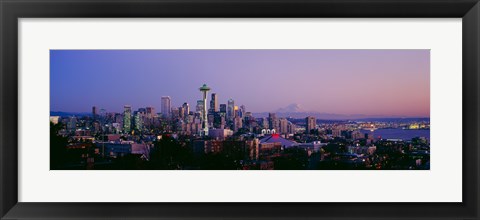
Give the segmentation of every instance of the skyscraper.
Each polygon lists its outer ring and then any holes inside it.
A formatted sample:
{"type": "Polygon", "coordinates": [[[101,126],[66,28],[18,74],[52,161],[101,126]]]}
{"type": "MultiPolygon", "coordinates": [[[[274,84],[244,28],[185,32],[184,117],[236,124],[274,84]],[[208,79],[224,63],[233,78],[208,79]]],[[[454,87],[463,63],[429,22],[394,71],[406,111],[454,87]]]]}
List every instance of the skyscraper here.
{"type": "Polygon", "coordinates": [[[226,110],[227,108],[226,104],[220,104],[220,112],[225,113],[228,111],[226,110]]]}
{"type": "Polygon", "coordinates": [[[233,99],[229,99],[228,101],[227,108],[227,117],[228,121],[233,121],[233,120],[235,116],[235,106],[234,101],[233,99]]]}
{"type": "Polygon", "coordinates": [[[219,108],[218,97],[216,93],[212,93],[211,96],[210,107],[209,112],[211,113],[218,112],[219,110],[219,108]]]}
{"type": "Polygon", "coordinates": [[[184,116],[187,117],[188,117],[190,111],[189,104],[185,102],[182,106],[184,111],[184,116]]]}
{"type": "Polygon", "coordinates": [[[131,130],[131,106],[127,105],[125,105],[124,108],[124,112],[123,123],[124,131],[125,133],[129,133],[131,130]]]}
{"type": "Polygon", "coordinates": [[[270,130],[271,129],[279,130],[278,129],[278,119],[276,117],[276,113],[269,113],[268,120],[270,130]]]}
{"type": "Polygon", "coordinates": [[[197,104],[195,110],[196,113],[200,113],[200,117],[204,117],[201,115],[202,109],[203,111],[204,105],[203,100],[197,100],[197,104]]]}
{"type": "MultiPolygon", "coordinates": [[[[172,108],[171,111],[171,118],[176,119],[178,119],[180,116],[180,108],[172,108]]],[[[182,110],[183,112],[183,109],[182,110]]]]}
{"type": "Polygon", "coordinates": [[[165,96],[161,97],[161,112],[163,116],[163,117],[167,118],[170,117],[171,113],[171,98],[168,96],[165,96]]]}
{"type": "Polygon", "coordinates": [[[238,106],[234,106],[234,117],[241,117],[240,114],[240,110],[238,106]]]}
{"type": "Polygon", "coordinates": [[[185,113],[184,115],[185,112],[183,106],[182,106],[178,108],[178,114],[180,119],[184,119],[185,117],[185,113]]]}
{"type": "Polygon", "coordinates": [[[268,129],[269,127],[269,120],[266,118],[262,118],[261,121],[262,128],[268,129]]]}
{"type": "Polygon", "coordinates": [[[289,133],[288,129],[288,125],[289,121],[285,118],[281,118],[279,121],[279,129],[278,133],[284,134],[288,134],[289,133]]]}
{"type": "Polygon", "coordinates": [[[242,118],[237,116],[237,117],[234,118],[234,131],[236,132],[241,128],[243,127],[243,123],[242,118]]]}
{"type": "Polygon", "coordinates": [[[98,107],[94,106],[93,105],[92,110],[93,119],[96,119],[98,114],[97,109],[97,108],[98,107]]]}
{"type": "Polygon", "coordinates": [[[315,117],[311,116],[307,116],[309,117],[306,117],[306,133],[309,134],[311,133],[311,130],[315,129],[316,125],[316,121],[315,117]]]}
{"type": "Polygon", "coordinates": [[[155,114],[156,114],[155,112],[155,108],[153,107],[146,107],[146,114],[147,118],[151,119],[154,118],[155,114]]]}
{"type": "Polygon", "coordinates": [[[239,116],[243,118],[244,116],[245,118],[246,109],[245,105],[241,105],[239,111],[240,109],[239,116]]]}
{"type": "Polygon", "coordinates": [[[220,125],[221,128],[224,128],[226,124],[226,119],[227,105],[225,104],[220,104],[220,110],[219,108],[220,112],[218,114],[220,125]]]}
{"type": "Polygon", "coordinates": [[[202,125],[202,135],[207,136],[208,134],[208,124],[207,111],[207,107],[206,102],[207,104],[207,98],[208,92],[210,89],[206,84],[202,84],[204,85],[198,89],[203,93],[203,102],[204,104],[202,112],[202,116],[203,120],[202,125]]]}
{"type": "Polygon", "coordinates": [[[140,112],[136,112],[135,115],[134,119],[135,129],[139,131],[141,131],[143,127],[143,120],[142,113],[140,112]]]}
{"type": "Polygon", "coordinates": [[[294,124],[290,122],[288,124],[287,130],[288,128],[288,133],[290,134],[294,134],[296,129],[295,124],[294,124]]]}

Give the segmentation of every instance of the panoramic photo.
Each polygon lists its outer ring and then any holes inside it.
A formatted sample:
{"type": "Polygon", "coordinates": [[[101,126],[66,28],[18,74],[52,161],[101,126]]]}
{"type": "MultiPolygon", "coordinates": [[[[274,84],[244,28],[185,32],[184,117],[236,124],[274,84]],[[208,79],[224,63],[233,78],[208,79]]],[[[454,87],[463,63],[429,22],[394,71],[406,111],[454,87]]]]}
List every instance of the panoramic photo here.
{"type": "Polygon", "coordinates": [[[230,49],[226,50],[50,50],[50,170],[430,170],[430,50],[321,50],[265,50],[261,49],[241,50],[230,49]]]}

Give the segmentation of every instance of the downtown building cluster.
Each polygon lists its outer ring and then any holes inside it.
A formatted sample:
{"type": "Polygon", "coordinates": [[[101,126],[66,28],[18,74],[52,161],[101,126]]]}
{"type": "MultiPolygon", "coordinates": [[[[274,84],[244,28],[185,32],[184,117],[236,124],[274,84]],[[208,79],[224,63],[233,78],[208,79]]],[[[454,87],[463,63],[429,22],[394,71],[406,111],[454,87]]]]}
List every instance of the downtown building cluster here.
{"type": "MultiPolygon", "coordinates": [[[[179,107],[172,107],[172,99],[169,95],[161,97],[161,111],[157,113],[154,107],[143,107],[133,111],[131,105],[125,105],[122,113],[99,113],[96,106],[92,107],[92,114],[94,121],[90,129],[94,132],[104,130],[108,133],[125,134],[130,134],[133,132],[148,133],[154,131],[169,132],[181,135],[202,136],[207,136],[218,137],[221,133],[230,136],[236,132],[265,134],[276,133],[284,135],[293,135],[297,130],[295,125],[286,118],[277,118],[276,113],[269,113],[268,117],[255,118],[252,113],[247,111],[245,105],[237,106],[233,98],[228,99],[226,103],[220,103],[218,93],[212,93],[209,100],[206,98],[210,89],[205,85],[200,88],[202,92],[203,99],[197,101],[195,107],[191,108],[189,103],[185,102],[179,107]]],[[[75,129],[76,118],[72,117],[69,123],[69,130],[75,129]]],[[[310,130],[313,129],[315,122],[310,122],[310,130]]],[[[315,121],[315,118],[310,117],[310,121],[315,121]]]]}

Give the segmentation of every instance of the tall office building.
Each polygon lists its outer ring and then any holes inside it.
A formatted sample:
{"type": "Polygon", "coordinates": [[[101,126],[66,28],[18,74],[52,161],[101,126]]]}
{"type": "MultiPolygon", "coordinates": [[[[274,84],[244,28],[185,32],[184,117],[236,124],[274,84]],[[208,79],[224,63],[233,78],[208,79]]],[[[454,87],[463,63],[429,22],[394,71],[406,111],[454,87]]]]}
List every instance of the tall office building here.
{"type": "Polygon", "coordinates": [[[180,119],[184,119],[185,117],[185,112],[183,106],[182,106],[178,108],[178,114],[180,119]]]}
{"type": "Polygon", "coordinates": [[[241,117],[235,117],[234,120],[234,131],[236,132],[241,128],[243,127],[243,122],[241,117]]]}
{"type": "Polygon", "coordinates": [[[185,102],[182,106],[184,111],[184,117],[188,117],[190,111],[189,104],[185,102]]]}
{"type": "Polygon", "coordinates": [[[225,104],[220,104],[220,112],[225,113],[227,112],[227,105],[225,104]]]}
{"type": "MultiPolygon", "coordinates": [[[[171,118],[176,119],[178,119],[180,116],[180,108],[172,108],[171,111],[171,118]]],[[[183,109],[182,110],[183,112],[183,109]]]]}
{"type": "Polygon", "coordinates": [[[156,116],[155,109],[154,107],[146,107],[146,114],[147,118],[151,119],[154,118],[155,114],[156,116]]]}
{"type": "Polygon", "coordinates": [[[269,113],[268,120],[270,130],[271,129],[279,130],[278,129],[278,125],[277,127],[278,121],[277,123],[276,113],[269,113]]]}
{"type": "Polygon", "coordinates": [[[123,126],[124,133],[129,133],[131,130],[131,116],[132,118],[131,106],[127,105],[125,105],[124,108],[123,126]]]}
{"type": "Polygon", "coordinates": [[[134,119],[135,129],[139,131],[141,131],[143,127],[143,119],[142,114],[143,116],[142,112],[136,112],[135,115],[134,119]]]}
{"type": "Polygon", "coordinates": [[[216,93],[212,93],[211,96],[210,107],[209,112],[211,113],[218,112],[219,110],[219,108],[218,97],[216,93]]]}
{"type": "Polygon", "coordinates": [[[207,136],[208,136],[208,124],[207,111],[207,107],[206,102],[207,104],[207,99],[208,91],[210,91],[210,89],[206,84],[202,84],[204,85],[198,89],[203,93],[203,101],[204,105],[202,111],[202,116],[203,120],[202,125],[202,135],[207,136]]]}
{"type": "Polygon", "coordinates": [[[243,118],[245,117],[246,109],[245,105],[241,105],[239,111],[239,116],[243,118]]]}
{"type": "Polygon", "coordinates": [[[162,97],[161,98],[161,112],[163,116],[163,117],[167,118],[171,116],[171,98],[168,96],[164,96],[162,97]]]}
{"type": "Polygon", "coordinates": [[[241,117],[240,114],[240,110],[238,106],[234,106],[234,117],[241,117]]]}
{"type": "Polygon", "coordinates": [[[279,121],[279,129],[278,133],[284,134],[288,134],[289,133],[288,129],[288,125],[289,121],[285,118],[281,118],[279,121]]]}
{"type": "Polygon", "coordinates": [[[93,119],[96,119],[98,114],[97,109],[96,105],[95,107],[94,105],[92,108],[92,113],[93,119]]]}
{"type": "Polygon", "coordinates": [[[234,101],[233,99],[229,99],[228,101],[227,108],[227,117],[228,121],[233,121],[233,120],[235,116],[235,106],[234,101]]]}
{"type": "Polygon", "coordinates": [[[316,121],[315,117],[311,116],[307,116],[309,117],[306,117],[306,133],[309,134],[311,133],[311,130],[315,129],[316,125],[316,121]]]}
{"type": "Polygon", "coordinates": [[[292,123],[290,122],[289,121],[287,129],[289,134],[294,134],[296,129],[295,124],[292,123]]]}
{"type": "Polygon", "coordinates": [[[267,118],[262,118],[261,120],[261,124],[262,128],[267,129],[269,128],[269,122],[267,118]]]}
{"type": "Polygon", "coordinates": [[[224,128],[226,124],[226,119],[227,105],[225,104],[220,104],[219,112],[218,115],[221,129],[222,128],[224,128]]]}
{"type": "Polygon", "coordinates": [[[196,113],[200,113],[201,118],[202,117],[201,112],[203,110],[204,106],[203,100],[197,100],[197,104],[195,110],[196,113]]]}

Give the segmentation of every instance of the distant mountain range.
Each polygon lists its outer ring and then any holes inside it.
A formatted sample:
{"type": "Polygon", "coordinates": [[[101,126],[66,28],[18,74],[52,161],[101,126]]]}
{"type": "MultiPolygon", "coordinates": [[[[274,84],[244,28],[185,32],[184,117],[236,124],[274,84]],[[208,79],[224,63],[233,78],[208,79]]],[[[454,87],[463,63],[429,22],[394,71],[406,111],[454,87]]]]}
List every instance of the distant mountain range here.
{"type": "MultiPolygon", "coordinates": [[[[425,119],[430,119],[427,117],[413,117],[399,116],[391,115],[393,116],[379,115],[352,114],[344,114],[324,113],[312,111],[305,110],[298,104],[291,104],[283,108],[280,108],[273,112],[278,117],[302,118],[304,118],[308,116],[312,116],[318,119],[329,120],[358,120],[377,119],[389,119],[396,118],[394,119],[411,118],[420,119],[424,118],[425,119]]],[[[253,113],[253,117],[268,117],[269,112],[260,112],[258,113],[253,113]]]]}
{"type": "MultiPolygon", "coordinates": [[[[310,116],[312,116],[318,119],[331,120],[349,120],[366,119],[389,118],[413,118],[411,117],[395,116],[375,115],[353,114],[336,114],[330,113],[308,112],[274,112],[278,118],[286,117],[295,118],[304,118],[310,116]]],[[[253,116],[259,118],[264,117],[268,117],[269,112],[262,112],[260,113],[253,113],[253,116]]]]}
{"type": "Polygon", "coordinates": [[[50,116],[58,116],[62,117],[77,116],[85,116],[90,115],[93,113],[83,112],[70,112],[54,111],[50,111],[50,116]]]}

